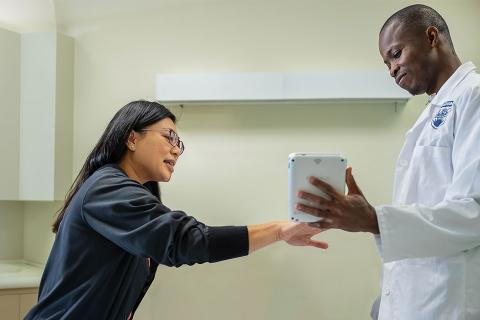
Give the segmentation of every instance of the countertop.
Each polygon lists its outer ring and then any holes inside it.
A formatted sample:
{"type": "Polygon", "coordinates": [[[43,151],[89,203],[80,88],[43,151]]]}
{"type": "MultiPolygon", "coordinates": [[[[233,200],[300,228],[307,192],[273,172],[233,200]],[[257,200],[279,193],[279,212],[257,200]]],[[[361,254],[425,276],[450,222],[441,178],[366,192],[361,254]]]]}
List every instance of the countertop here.
{"type": "Polygon", "coordinates": [[[40,281],[43,271],[43,266],[34,264],[19,260],[12,261],[10,260],[0,260],[0,289],[30,288],[37,287],[39,286],[40,281]]]}

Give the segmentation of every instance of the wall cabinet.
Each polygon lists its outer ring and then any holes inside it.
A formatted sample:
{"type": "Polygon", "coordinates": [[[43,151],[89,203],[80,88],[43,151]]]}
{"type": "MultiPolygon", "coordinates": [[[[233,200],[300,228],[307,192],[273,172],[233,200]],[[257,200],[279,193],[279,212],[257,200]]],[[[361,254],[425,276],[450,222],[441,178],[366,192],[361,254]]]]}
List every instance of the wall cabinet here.
{"type": "Polygon", "coordinates": [[[8,83],[9,90],[0,97],[0,116],[7,126],[0,126],[0,134],[5,140],[0,169],[3,178],[0,182],[0,200],[26,200],[43,201],[62,200],[72,181],[73,69],[73,39],[57,33],[30,33],[18,35],[13,32],[2,30],[0,34],[2,46],[6,46],[2,52],[1,64],[10,65],[8,74],[0,73],[0,83],[8,83]],[[2,42],[8,40],[7,46],[2,42]]]}
{"type": "Polygon", "coordinates": [[[0,200],[14,200],[19,198],[19,171],[20,133],[19,129],[20,119],[20,53],[21,39],[20,34],[6,30],[0,29],[0,136],[3,139],[0,160],[0,174],[2,178],[0,181],[0,200]]]}

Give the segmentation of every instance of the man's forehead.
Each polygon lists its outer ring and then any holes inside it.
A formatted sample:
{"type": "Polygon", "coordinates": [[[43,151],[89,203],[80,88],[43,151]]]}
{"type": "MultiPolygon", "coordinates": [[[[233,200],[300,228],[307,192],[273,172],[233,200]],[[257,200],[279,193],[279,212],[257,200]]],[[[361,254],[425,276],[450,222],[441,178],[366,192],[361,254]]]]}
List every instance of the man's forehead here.
{"type": "Polygon", "coordinates": [[[403,23],[397,21],[393,21],[382,30],[379,36],[379,46],[380,50],[386,51],[390,49],[397,44],[402,43],[410,43],[418,41],[418,35],[413,32],[412,28],[410,28],[403,23]]]}
{"type": "Polygon", "coordinates": [[[405,26],[400,21],[396,20],[394,20],[384,27],[384,28],[379,35],[380,39],[395,39],[400,37],[406,34],[407,31],[405,26]]]}
{"type": "Polygon", "coordinates": [[[379,48],[380,54],[383,58],[385,63],[387,63],[387,61],[392,54],[392,50],[398,43],[402,41],[404,31],[402,30],[404,29],[400,22],[396,21],[392,21],[392,22],[386,25],[382,30],[379,35],[379,48]]]}

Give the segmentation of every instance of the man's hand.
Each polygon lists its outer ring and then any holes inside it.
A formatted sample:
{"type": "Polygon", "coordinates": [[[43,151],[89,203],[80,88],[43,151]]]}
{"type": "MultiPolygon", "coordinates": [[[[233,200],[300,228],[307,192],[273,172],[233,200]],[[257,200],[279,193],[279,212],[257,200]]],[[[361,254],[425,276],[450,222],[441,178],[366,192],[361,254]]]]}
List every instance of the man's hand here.
{"type": "Polygon", "coordinates": [[[348,189],[348,195],[337,193],[332,186],[314,177],[309,178],[311,183],[330,197],[329,200],[317,195],[302,191],[298,192],[298,197],[321,206],[322,209],[315,208],[304,204],[297,203],[297,210],[322,218],[322,220],[311,224],[322,229],[340,229],[352,232],[370,232],[374,234],[379,234],[379,228],[375,209],[368,203],[360,189],[356,183],[352,173],[352,168],[348,167],[346,173],[346,182],[348,189]]]}

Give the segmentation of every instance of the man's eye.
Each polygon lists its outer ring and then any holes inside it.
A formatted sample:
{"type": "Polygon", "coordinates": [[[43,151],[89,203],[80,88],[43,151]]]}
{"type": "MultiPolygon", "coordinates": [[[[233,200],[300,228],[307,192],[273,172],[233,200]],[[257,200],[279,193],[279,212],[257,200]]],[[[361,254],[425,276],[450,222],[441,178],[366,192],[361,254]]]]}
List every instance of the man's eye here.
{"type": "Polygon", "coordinates": [[[397,50],[399,51],[395,51],[393,55],[393,58],[397,59],[401,56],[402,50],[397,50]]]}

